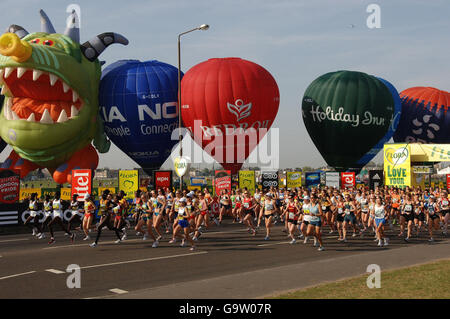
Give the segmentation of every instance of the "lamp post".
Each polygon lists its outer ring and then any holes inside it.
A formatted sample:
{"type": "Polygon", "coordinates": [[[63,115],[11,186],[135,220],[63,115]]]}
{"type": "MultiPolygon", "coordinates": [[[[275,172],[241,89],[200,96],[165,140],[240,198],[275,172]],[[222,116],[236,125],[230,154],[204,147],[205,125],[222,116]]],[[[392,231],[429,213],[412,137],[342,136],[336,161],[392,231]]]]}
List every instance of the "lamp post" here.
{"type": "MultiPolygon", "coordinates": [[[[182,36],[188,33],[198,30],[204,30],[204,31],[209,29],[209,25],[205,24],[202,24],[202,25],[198,27],[179,34],[178,37],[178,109],[179,113],[178,116],[179,132],[179,136],[180,154],[179,152],[180,160],[183,155],[182,148],[182,139],[181,128],[182,124],[181,113],[181,62],[181,36],[182,36]]],[[[180,176],[180,183],[179,188],[181,192],[182,189],[182,176],[180,176]]]]}

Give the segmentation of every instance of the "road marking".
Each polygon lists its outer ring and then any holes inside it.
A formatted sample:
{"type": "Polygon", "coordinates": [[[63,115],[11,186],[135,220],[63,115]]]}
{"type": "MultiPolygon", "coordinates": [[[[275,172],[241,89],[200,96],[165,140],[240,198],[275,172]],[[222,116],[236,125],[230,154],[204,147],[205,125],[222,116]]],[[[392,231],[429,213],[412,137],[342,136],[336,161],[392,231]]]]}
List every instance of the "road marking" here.
{"type": "Polygon", "coordinates": [[[257,247],[262,247],[276,245],[284,244],[288,244],[291,242],[287,241],[282,241],[284,242],[273,243],[269,244],[265,244],[257,245],[257,247]]]}
{"type": "Polygon", "coordinates": [[[123,294],[128,293],[128,291],[119,289],[117,288],[113,288],[115,289],[109,289],[109,291],[117,294],[123,294]]]}
{"type": "Polygon", "coordinates": [[[44,271],[50,272],[56,274],[62,274],[66,272],[54,269],[47,269],[44,271]]]}
{"type": "Polygon", "coordinates": [[[22,241],[27,241],[30,239],[13,239],[9,240],[4,240],[0,241],[0,243],[7,242],[22,241]]]}
{"type": "Polygon", "coordinates": [[[37,272],[35,271],[31,271],[29,272],[23,273],[11,275],[10,276],[0,277],[0,280],[11,278],[20,276],[29,274],[37,272]]]}
{"type": "MultiPolygon", "coordinates": [[[[85,244],[76,244],[65,245],[55,246],[43,248],[41,249],[54,249],[72,247],[79,247],[83,246],[88,247],[89,245],[89,243],[85,243],[85,244]]],[[[121,242],[121,243],[130,242],[147,242],[140,239],[129,239],[131,240],[126,240],[121,242]]],[[[112,244],[110,243],[115,243],[115,241],[106,241],[102,243],[107,243],[112,244]]],[[[118,245],[120,245],[119,243],[118,245]]]]}
{"type": "Polygon", "coordinates": [[[83,269],[96,268],[109,266],[125,264],[142,262],[149,261],[158,260],[175,258],[179,257],[190,256],[198,255],[207,253],[207,251],[204,251],[200,252],[192,253],[176,255],[169,256],[165,256],[149,258],[144,259],[134,260],[119,262],[104,264],[94,265],[82,267],[79,269],[83,269]]]}

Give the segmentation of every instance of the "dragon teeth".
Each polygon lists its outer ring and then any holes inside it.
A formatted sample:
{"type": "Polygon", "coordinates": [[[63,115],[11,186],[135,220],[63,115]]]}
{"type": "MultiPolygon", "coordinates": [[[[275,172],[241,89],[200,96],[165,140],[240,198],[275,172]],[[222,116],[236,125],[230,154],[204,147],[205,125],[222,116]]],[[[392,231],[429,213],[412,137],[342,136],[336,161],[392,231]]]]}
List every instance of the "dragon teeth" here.
{"type": "Polygon", "coordinates": [[[62,82],[63,86],[63,89],[64,93],[67,93],[69,89],[69,86],[64,82],[62,82]]]}
{"type": "Polygon", "coordinates": [[[20,120],[20,117],[14,112],[16,111],[11,111],[13,121],[14,120],[20,120]]]}
{"type": "Polygon", "coordinates": [[[76,102],[78,100],[78,96],[77,91],[76,93],[73,89],[72,91],[73,95],[73,102],[76,102]]]}
{"type": "Polygon", "coordinates": [[[27,70],[28,69],[20,67],[18,68],[17,69],[17,77],[18,79],[22,77],[23,75],[27,70]]]}
{"type": "Polygon", "coordinates": [[[31,113],[29,117],[28,116],[27,121],[31,122],[35,122],[36,121],[35,118],[35,114],[33,113],[31,113]]]}
{"type": "Polygon", "coordinates": [[[42,71],[38,70],[33,70],[33,81],[36,81],[43,73],[42,71]]]}
{"type": "Polygon", "coordinates": [[[10,108],[11,108],[13,103],[13,99],[11,98],[6,98],[6,103],[5,105],[10,108]]]}
{"type": "Polygon", "coordinates": [[[41,118],[40,123],[45,124],[53,124],[53,121],[48,110],[49,109],[45,109],[45,110],[41,118]]]}
{"type": "Polygon", "coordinates": [[[71,118],[77,116],[78,114],[79,113],[77,108],[73,105],[71,107],[71,118]]]}
{"type": "Polygon", "coordinates": [[[0,93],[2,95],[6,95],[10,96],[11,94],[10,90],[9,89],[6,85],[7,84],[3,85],[0,93]]]}
{"type": "Polygon", "coordinates": [[[5,69],[0,69],[0,78],[3,78],[4,70],[5,69]]]}
{"type": "Polygon", "coordinates": [[[4,75],[4,77],[5,79],[9,77],[9,76],[12,72],[14,69],[15,68],[7,67],[3,70],[5,70],[4,75]]]}
{"type": "Polygon", "coordinates": [[[56,75],[49,73],[50,85],[53,86],[54,86],[54,85],[58,79],[58,77],[56,75]]]}
{"type": "Polygon", "coordinates": [[[4,114],[7,120],[12,120],[12,118],[11,107],[7,104],[6,103],[4,110],[4,114]]]}
{"type": "Polygon", "coordinates": [[[66,110],[62,110],[57,121],[57,123],[62,123],[67,121],[68,119],[67,115],[65,111],[66,110]]]}

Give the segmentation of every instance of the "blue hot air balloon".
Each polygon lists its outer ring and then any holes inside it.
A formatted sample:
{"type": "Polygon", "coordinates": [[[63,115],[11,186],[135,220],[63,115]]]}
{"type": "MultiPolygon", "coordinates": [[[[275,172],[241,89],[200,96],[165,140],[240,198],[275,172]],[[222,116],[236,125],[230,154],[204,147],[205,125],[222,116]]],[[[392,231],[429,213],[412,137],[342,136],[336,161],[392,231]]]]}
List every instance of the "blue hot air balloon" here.
{"type": "Polygon", "coordinates": [[[400,97],[398,92],[394,86],[388,81],[379,77],[376,78],[379,80],[388,88],[392,95],[394,102],[394,112],[393,112],[391,124],[385,135],[379,141],[374,147],[365,154],[358,160],[357,164],[363,165],[363,166],[370,162],[379,152],[383,148],[384,144],[388,142],[394,134],[398,127],[401,115],[402,106],[400,97]]]}
{"type": "Polygon", "coordinates": [[[147,173],[151,174],[153,170],[158,169],[170,155],[173,147],[179,139],[171,140],[172,131],[178,127],[178,110],[177,106],[178,78],[178,69],[171,65],[154,60],[142,62],[137,60],[120,60],[110,65],[103,70],[101,79],[99,97],[100,113],[104,120],[106,133],[113,143],[143,168],[147,173]]]}

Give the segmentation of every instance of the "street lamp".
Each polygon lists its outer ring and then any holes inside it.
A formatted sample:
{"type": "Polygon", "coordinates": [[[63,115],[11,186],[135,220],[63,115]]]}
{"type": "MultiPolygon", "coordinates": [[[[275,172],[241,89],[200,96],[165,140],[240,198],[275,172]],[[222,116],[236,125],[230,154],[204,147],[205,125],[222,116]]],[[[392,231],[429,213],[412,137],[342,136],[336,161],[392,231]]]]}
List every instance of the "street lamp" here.
{"type": "MultiPolygon", "coordinates": [[[[181,64],[181,36],[182,36],[188,33],[198,30],[203,30],[205,31],[209,29],[209,25],[205,24],[203,24],[198,27],[190,30],[189,30],[178,35],[178,110],[179,112],[178,117],[179,131],[180,159],[183,155],[182,150],[182,139],[181,128],[182,124],[181,115],[181,64]]],[[[180,176],[180,184],[179,189],[182,190],[182,176],[180,176]]]]}

